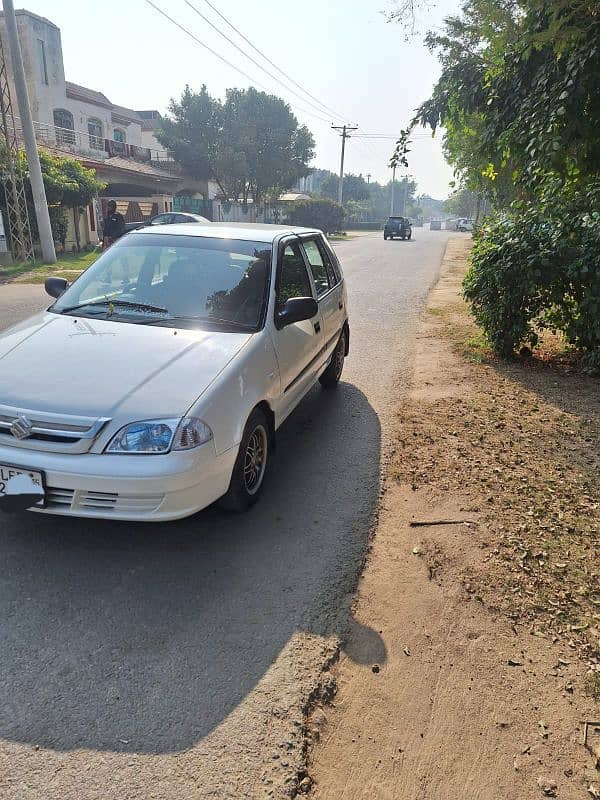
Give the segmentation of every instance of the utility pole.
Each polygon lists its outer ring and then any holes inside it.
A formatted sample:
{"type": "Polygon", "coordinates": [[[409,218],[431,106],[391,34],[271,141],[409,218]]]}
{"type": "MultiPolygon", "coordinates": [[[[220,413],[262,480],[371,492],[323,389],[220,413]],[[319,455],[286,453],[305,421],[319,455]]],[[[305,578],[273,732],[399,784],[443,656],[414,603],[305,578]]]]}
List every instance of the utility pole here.
{"type": "Polygon", "coordinates": [[[408,178],[413,176],[407,175],[404,178],[404,190],[403,197],[402,216],[405,216],[406,210],[406,206],[408,187],[408,178]]]}
{"type": "Polygon", "coordinates": [[[394,216],[394,203],[395,185],[396,163],[393,166],[393,172],[391,188],[390,216],[394,216]]]}
{"type": "Polygon", "coordinates": [[[331,125],[332,129],[339,131],[342,138],[341,159],[340,172],[338,188],[338,201],[341,205],[343,201],[343,191],[344,169],[345,147],[346,139],[350,137],[350,132],[357,130],[359,126],[351,126],[347,125],[339,126],[331,125]]]}
{"type": "Polygon", "coordinates": [[[50,264],[56,262],[56,256],[45,191],[35,136],[20,45],[18,35],[13,0],[3,0],[4,13],[13,70],[13,74],[22,129],[29,170],[33,199],[44,263],[50,264]]]}
{"type": "Polygon", "coordinates": [[[366,177],[367,177],[367,183],[370,184],[371,173],[368,173],[366,177]]]}

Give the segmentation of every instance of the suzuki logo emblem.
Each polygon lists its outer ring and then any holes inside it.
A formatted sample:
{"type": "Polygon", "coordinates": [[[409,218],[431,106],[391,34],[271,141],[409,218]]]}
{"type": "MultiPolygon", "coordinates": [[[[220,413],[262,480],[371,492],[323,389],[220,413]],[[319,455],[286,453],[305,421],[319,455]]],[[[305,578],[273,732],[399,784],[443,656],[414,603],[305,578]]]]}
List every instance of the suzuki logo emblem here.
{"type": "Polygon", "coordinates": [[[33,433],[33,425],[27,417],[23,415],[19,415],[12,423],[10,429],[11,432],[14,437],[20,440],[27,438],[33,433]]]}

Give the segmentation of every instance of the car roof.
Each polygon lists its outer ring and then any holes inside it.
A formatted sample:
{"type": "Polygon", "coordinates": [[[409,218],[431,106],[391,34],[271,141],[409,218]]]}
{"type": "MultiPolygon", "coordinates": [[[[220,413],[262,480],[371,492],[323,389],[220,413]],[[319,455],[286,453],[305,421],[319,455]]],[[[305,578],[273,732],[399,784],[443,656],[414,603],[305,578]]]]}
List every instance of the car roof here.
{"type": "Polygon", "coordinates": [[[299,235],[309,233],[322,233],[316,229],[293,226],[261,224],[255,223],[200,223],[196,226],[192,223],[176,223],[168,225],[158,225],[133,231],[128,236],[146,235],[159,233],[167,235],[180,235],[264,242],[272,243],[276,239],[286,234],[293,235],[299,235]]]}

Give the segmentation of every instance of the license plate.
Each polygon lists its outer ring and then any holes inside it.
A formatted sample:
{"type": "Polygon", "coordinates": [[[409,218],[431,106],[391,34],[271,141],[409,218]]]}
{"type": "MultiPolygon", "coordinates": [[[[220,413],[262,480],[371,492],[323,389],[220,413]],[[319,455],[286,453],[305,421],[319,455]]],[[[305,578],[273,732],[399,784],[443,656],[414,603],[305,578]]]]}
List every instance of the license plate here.
{"type": "Polygon", "coordinates": [[[0,464],[0,509],[11,510],[19,510],[34,507],[43,507],[45,503],[45,473],[24,467],[18,467],[4,464],[0,464]]]}

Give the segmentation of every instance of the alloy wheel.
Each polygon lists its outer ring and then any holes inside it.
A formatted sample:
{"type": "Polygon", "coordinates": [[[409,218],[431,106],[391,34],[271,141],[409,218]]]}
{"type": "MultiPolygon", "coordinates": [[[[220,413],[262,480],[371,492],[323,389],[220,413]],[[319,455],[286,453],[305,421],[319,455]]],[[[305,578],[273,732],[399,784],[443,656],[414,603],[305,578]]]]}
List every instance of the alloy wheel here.
{"type": "Polygon", "coordinates": [[[264,476],[267,462],[268,442],[268,437],[265,429],[262,425],[258,425],[253,431],[248,440],[244,460],[244,485],[249,495],[253,495],[257,493],[262,483],[264,476]]]}

